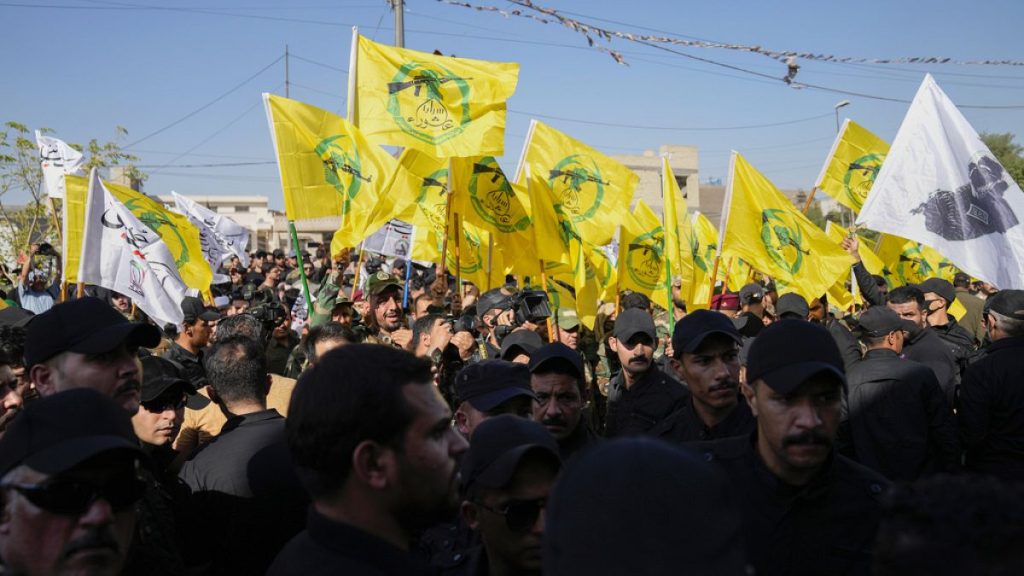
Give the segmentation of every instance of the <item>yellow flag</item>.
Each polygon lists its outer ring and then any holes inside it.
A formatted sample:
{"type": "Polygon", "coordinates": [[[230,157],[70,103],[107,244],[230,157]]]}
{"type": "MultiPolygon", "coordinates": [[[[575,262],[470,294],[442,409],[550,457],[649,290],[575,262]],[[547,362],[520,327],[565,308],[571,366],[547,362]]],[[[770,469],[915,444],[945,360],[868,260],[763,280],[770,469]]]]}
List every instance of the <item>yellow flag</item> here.
{"type": "Polygon", "coordinates": [[[686,214],[686,202],[683,197],[671,168],[667,157],[663,157],[662,174],[663,216],[664,229],[666,233],[665,238],[665,249],[666,259],[670,266],[671,276],[681,275],[682,271],[681,245],[680,228],[678,222],[677,199],[682,199],[683,207],[682,213],[686,214]]]}
{"type": "Polygon", "coordinates": [[[723,203],[725,227],[721,251],[723,255],[741,258],[756,270],[769,275],[809,301],[820,296],[848,271],[853,262],[851,257],[840,247],[833,242],[762,175],[737,153],[733,152],[729,186],[723,203]]]}
{"type": "MultiPolygon", "coordinates": [[[[870,248],[870,241],[858,236],[859,244],[858,252],[865,268],[872,274],[882,275],[884,264],[880,258],[870,248]]],[[[828,221],[826,227],[826,235],[838,245],[850,234],[848,230],[832,221],[828,221]]]]}
{"type": "Polygon", "coordinates": [[[189,287],[197,290],[208,297],[212,278],[212,271],[203,254],[199,231],[185,216],[171,211],[155,200],[130,188],[108,182],[103,182],[104,186],[121,202],[145,225],[159,235],[166,245],[175,261],[182,281],[189,287]]]}
{"type": "MultiPolygon", "coordinates": [[[[571,220],[585,241],[594,245],[605,245],[611,241],[622,214],[628,210],[639,177],[625,166],[582,143],[536,120],[533,122],[524,161],[533,176],[543,178],[552,191],[556,202],[571,220]]],[[[518,181],[524,181],[521,173],[518,181]]]]}
{"type": "Polygon", "coordinates": [[[87,197],[89,184],[88,178],[83,176],[65,175],[65,189],[64,210],[65,214],[64,229],[64,281],[70,284],[76,284],[78,279],[85,215],[85,205],[87,197]]]}
{"type": "Polygon", "coordinates": [[[459,226],[462,233],[460,237],[455,232],[455,226],[451,227],[448,240],[449,246],[446,264],[451,273],[455,275],[455,268],[456,264],[455,255],[457,249],[459,256],[458,272],[462,279],[472,282],[482,291],[495,287],[500,286],[504,283],[505,269],[500,252],[494,250],[491,256],[490,264],[488,264],[488,252],[492,233],[469,222],[463,222],[460,217],[459,226]],[[459,237],[458,246],[455,245],[457,236],[459,237]]]}
{"type": "Polygon", "coordinates": [[[335,237],[339,247],[353,246],[380,227],[369,229],[369,222],[382,198],[387,198],[392,187],[402,187],[408,175],[398,169],[398,163],[380,147],[369,143],[355,126],[337,115],[304,103],[264,93],[264,99],[277,156],[287,216],[291,221],[341,215],[342,225],[335,237]]]}
{"type": "Polygon", "coordinates": [[[622,227],[619,242],[618,264],[620,290],[628,289],[646,294],[654,302],[663,307],[667,305],[664,255],[665,233],[656,215],[643,201],[639,200],[632,214],[622,218],[622,227]]]}
{"type": "Polygon", "coordinates": [[[590,246],[587,253],[588,265],[588,282],[596,280],[597,285],[601,288],[597,298],[601,301],[609,302],[614,301],[618,288],[618,277],[616,267],[612,265],[611,261],[601,247],[590,246]]]}
{"type": "Polygon", "coordinates": [[[705,215],[698,211],[694,213],[683,228],[686,243],[688,256],[686,260],[689,264],[692,276],[683,278],[683,297],[687,304],[688,310],[706,308],[710,307],[711,288],[710,279],[717,254],[718,231],[705,215]]]}
{"type": "Polygon", "coordinates": [[[930,277],[938,277],[951,281],[957,271],[956,267],[943,256],[932,248],[898,236],[883,234],[878,249],[878,257],[885,264],[881,273],[886,279],[890,288],[910,284],[919,283],[930,277]]]}
{"type": "Polygon", "coordinates": [[[835,141],[828,159],[825,164],[815,186],[834,198],[841,204],[856,212],[860,210],[889,150],[889,144],[856,123],[847,119],[835,141]]]}
{"type": "Polygon", "coordinates": [[[579,242],[581,240],[578,229],[574,226],[569,215],[562,212],[562,206],[556,203],[546,182],[535,174],[531,174],[527,182],[533,210],[533,230],[535,237],[534,245],[536,257],[542,260],[554,262],[571,263],[571,245],[573,241],[579,242]]]}
{"type": "Polygon", "coordinates": [[[349,82],[355,82],[357,124],[371,141],[418,149],[437,157],[503,156],[506,101],[515,92],[520,65],[442,56],[379,44],[360,36],[358,40],[356,65],[349,82]]]}
{"type": "Polygon", "coordinates": [[[850,310],[855,304],[862,304],[862,299],[848,291],[842,282],[838,282],[828,289],[827,294],[829,305],[835,307],[840,310],[850,310]]]}

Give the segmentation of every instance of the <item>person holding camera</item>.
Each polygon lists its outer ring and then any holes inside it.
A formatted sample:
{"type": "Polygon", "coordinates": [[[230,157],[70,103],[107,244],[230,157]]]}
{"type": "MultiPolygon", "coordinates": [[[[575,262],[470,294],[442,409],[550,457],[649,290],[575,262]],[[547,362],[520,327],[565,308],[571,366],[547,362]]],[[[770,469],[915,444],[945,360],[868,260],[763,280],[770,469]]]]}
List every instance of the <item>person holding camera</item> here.
{"type": "Polygon", "coordinates": [[[18,278],[17,294],[21,307],[36,314],[40,314],[52,308],[59,297],[61,270],[61,257],[48,242],[40,244],[33,244],[28,255],[22,254],[18,257],[22,262],[22,268],[18,278]],[[54,282],[47,287],[47,274],[41,269],[34,268],[33,263],[36,256],[45,256],[53,258],[55,273],[54,282]]]}

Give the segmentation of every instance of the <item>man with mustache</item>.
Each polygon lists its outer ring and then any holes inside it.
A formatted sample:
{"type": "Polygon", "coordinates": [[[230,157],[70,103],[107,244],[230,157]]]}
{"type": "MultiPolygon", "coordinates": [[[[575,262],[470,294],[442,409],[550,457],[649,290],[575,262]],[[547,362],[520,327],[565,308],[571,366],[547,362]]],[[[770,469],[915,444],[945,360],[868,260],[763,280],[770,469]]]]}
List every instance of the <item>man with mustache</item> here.
{"type": "Polygon", "coordinates": [[[654,352],[657,342],[657,333],[653,319],[649,313],[639,308],[631,308],[621,312],[616,319],[609,346],[618,359],[622,369],[610,381],[608,387],[608,403],[606,421],[606,437],[626,436],[646,434],[682,406],[688,397],[686,390],[680,383],[657,368],[653,360],[654,352]]]}
{"type": "Polygon", "coordinates": [[[889,486],[885,478],[835,452],[833,445],[839,423],[845,382],[844,365],[839,349],[824,327],[801,320],[781,320],[766,328],[751,345],[746,368],[746,380],[740,387],[757,421],[754,434],[695,445],[707,460],[718,462],[731,478],[744,515],[744,536],[750,561],[758,575],[869,574],[874,537],[881,517],[880,497],[889,486]]]}
{"type": "Polygon", "coordinates": [[[136,474],[142,454],[128,415],[121,406],[97,391],[80,388],[50,395],[29,405],[0,441],[0,491],[3,509],[0,515],[0,551],[4,573],[29,575],[62,574],[121,575],[135,524],[134,505],[142,494],[143,484],[136,474]]]}
{"type": "Polygon", "coordinates": [[[468,444],[451,425],[451,412],[432,382],[431,363],[408,353],[383,346],[356,344],[330,351],[300,378],[292,399],[287,426],[288,446],[295,468],[313,502],[308,514],[306,529],[284,546],[267,573],[271,576],[290,574],[431,574],[429,567],[419,564],[409,552],[415,533],[452,517],[459,504],[457,463],[468,444]]]}
{"type": "Polygon", "coordinates": [[[133,415],[138,409],[141,372],[137,352],[140,347],[152,348],[160,344],[160,332],[155,326],[131,322],[98,298],[85,297],[57,305],[33,318],[28,326],[25,345],[25,365],[32,383],[41,396],[48,396],[74,388],[92,388],[112,398],[133,415]]]}
{"type": "Polygon", "coordinates": [[[364,341],[368,343],[383,344],[410,351],[412,346],[412,331],[405,326],[402,305],[402,293],[403,285],[401,280],[384,271],[379,271],[370,276],[367,290],[370,296],[368,316],[366,317],[369,334],[364,341]]]}
{"type": "Polygon", "coordinates": [[[739,390],[740,359],[738,350],[743,339],[732,321],[723,314],[707,310],[696,310],[676,323],[672,339],[674,356],[670,362],[676,373],[689,390],[689,399],[655,431],[654,435],[675,443],[683,443],[749,435],[754,429],[755,421],[746,402],[741,400],[739,390]]]}
{"type": "Polygon", "coordinates": [[[543,425],[557,441],[560,455],[564,462],[568,462],[573,455],[596,442],[597,438],[583,418],[585,385],[583,363],[580,354],[564,344],[556,342],[541,347],[533,355],[530,362],[531,386],[536,398],[533,402],[533,419],[543,425]]]}

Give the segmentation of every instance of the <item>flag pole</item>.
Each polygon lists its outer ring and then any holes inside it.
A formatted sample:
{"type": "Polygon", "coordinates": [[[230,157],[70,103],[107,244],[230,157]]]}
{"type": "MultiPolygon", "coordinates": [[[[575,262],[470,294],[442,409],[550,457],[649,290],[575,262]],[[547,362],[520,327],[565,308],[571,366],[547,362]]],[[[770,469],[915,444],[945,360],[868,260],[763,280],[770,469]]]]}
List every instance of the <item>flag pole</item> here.
{"type": "Polygon", "coordinates": [[[817,187],[813,187],[809,194],[807,199],[802,209],[802,213],[806,214],[808,211],[814,198],[815,194],[817,190],[817,187]]]}
{"type": "Polygon", "coordinates": [[[358,127],[358,120],[357,116],[358,112],[356,98],[357,64],[358,36],[358,26],[352,26],[352,37],[350,53],[350,62],[347,86],[347,106],[346,112],[348,121],[358,127]]]}
{"type": "Polygon", "coordinates": [[[307,319],[311,318],[313,311],[312,301],[306,275],[304,269],[303,262],[304,264],[303,252],[300,247],[300,243],[298,238],[294,220],[288,221],[293,248],[296,254],[307,310],[307,319]]]}
{"type": "Polygon", "coordinates": [[[669,323],[669,333],[673,334],[675,321],[672,293],[671,270],[671,260],[667,245],[668,234],[674,233],[668,229],[667,222],[668,222],[665,197],[668,192],[665,183],[666,174],[665,171],[665,162],[663,162],[661,184],[663,201],[662,210],[663,229],[664,233],[662,242],[663,264],[665,268],[666,307],[669,323]]]}
{"type": "Polygon", "coordinates": [[[461,260],[460,256],[461,238],[462,233],[460,219],[458,212],[454,212],[455,237],[454,256],[456,276],[456,289],[461,295],[461,284],[462,280],[461,273],[461,260]]]}
{"type": "MultiPolygon", "coordinates": [[[[548,282],[543,259],[538,259],[540,271],[542,287],[546,293],[548,290],[548,282]]],[[[548,343],[554,343],[554,334],[550,315],[546,318],[546,322],[548,334],[548,343]]]]}
{"type": "Polygon", "coordinates": [[[353,296],[355,291],[359,288],[362,265],[363,265],[365,252],[362,247],[362,243],[360,243],[359,250],[359,257],[357,261],[357,266],[354,274],[353,283],[353,296]]]}
{"type": "Polygon", "coordinates": [[[409,301],[409,295],[412,265],[411,252],[406,262],[405,279],[403,291],[403,309],[408,309],[409,301]]]}
{"type": "Polygon", "coordinates": [[[733,259],[731,255],[726,262],[726,266],[725,273],[723,281],[723,294],[727,293],[729,289],[728,284],[730,277],[730,273],[732,265],[733,259]]]}
{"type": "MultiPolygon", "coordinates": [[[[448,239],[450,231],[450,218],[453,192],[452,171],[452,162],[449,157],[447,165],[448,174],[447,187],[447,196],[445,206],[445,214],[444,216],[445,224],[440,257],[440,267],[438,277],[443,278],[446,273],[446,263],[447,257],[448,239]]],[[[458,268],[458,261],[455,266],[458,268]]]]}

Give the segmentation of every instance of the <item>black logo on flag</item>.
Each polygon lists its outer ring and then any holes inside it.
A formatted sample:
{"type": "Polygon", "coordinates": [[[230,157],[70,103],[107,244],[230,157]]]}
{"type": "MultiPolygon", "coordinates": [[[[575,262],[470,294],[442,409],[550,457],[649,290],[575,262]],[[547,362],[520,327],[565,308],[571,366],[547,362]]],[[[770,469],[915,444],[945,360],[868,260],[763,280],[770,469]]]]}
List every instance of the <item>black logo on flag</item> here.
{"type": "Polygon", "coordinates": [[[1003,196],[1010,185],[1004,169],[996,160],[987,155],[981,155],[967,165],[969,182],[958,187],[955,191],[939,190],[931,194],[927,200],[911,211],[915,214],[924,213],[927,230],[951,241],[969,240],[993,233],[1003,233],[1018,224],[1018,219],[1003,196]]]}

